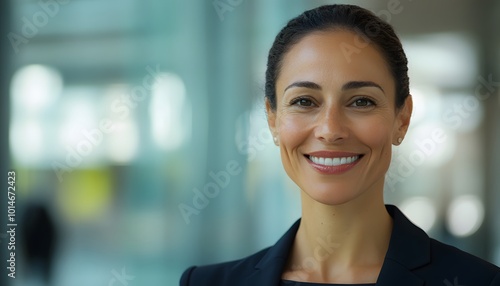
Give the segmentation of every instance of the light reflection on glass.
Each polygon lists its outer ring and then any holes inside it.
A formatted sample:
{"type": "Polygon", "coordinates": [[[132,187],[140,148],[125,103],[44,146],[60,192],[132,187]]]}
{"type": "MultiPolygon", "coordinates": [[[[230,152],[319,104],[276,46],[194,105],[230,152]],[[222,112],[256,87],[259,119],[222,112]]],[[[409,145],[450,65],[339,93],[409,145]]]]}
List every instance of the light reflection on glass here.
{"type": "Polygon", "coordinates": [[[44,141],[42,125],[34,119],[26,118],[28,119],[19,119],[12,122],[10,128],[10,148],[16,161],[24,165],[31,166],[41,164],[44,156],[44,141]]]}
{"type": "Polygon", "coordinates": [[[435,206],[429,198],[425,197],[414,197],[406,200],[401,204],[401,209],[406,216],[414,223],[425,231],[427,232],[432,229],[437,219],[437,211],[435,206]]]}
{"type": "Polygon", "coordinates": [[[20,69],[14,74],[11,85],[11,93],[13,109],[21,111],[24,115],[29,114],[35,114],[43,111],[55,103],[60,95],[63,85],[63,81],[59,72],[51,67],[40,65],[29,65],[20,69]]]}
{"type": "Polygon", "coordinates": [[[109,137],[107,148],[108,158],[112,161],[116,163],[123,164],[128,162],[132,160],[136,157],[138,151],[139,143],[139,133],[136,121],[130,118],[120,121],[114,122],[113,127],[113,131],[108,135],[109,137]]]}
{"type": "Polygon", "coordinates": [[[51,115],[50,113],[53,109],[60,95],[63,85],[63,81],[59,72],[51,67],[40,65],[29,65],[21,68],[15,73],[12,79],[10,90],[12,113],[11,118],[9,142],[14,161],[27,166],[39,166],[44,164],[52,145],[49,138],[45,137],[52,127],[47,122],[51,115]]]}
{"type": "Polygon", "coordinates": [[[187,104],[186,95],[186,91],[184,83],[180,77],[171,73],[164,73],[157,77],[152,90],[152,97],[149,108],[150,112],[151,130],[153,142],[162,149],[167,150],[172,150],[180,147],[185,140],[189,137],[190,129],[190,109],[187,104]]]}
{"type": "Polygon", "coordinates": [[[478,73],[477,54],[470,38],[463,34],[451,33],[438,33],[404,39],[403,44],[408,57],[410,77],[414,83],[424,83],[441,87],[467,87],[473,83],[478,73]]]}
{"type": "Polygon", "coordinates": [[[478,230],[483,221],[485,212],[483,203],[481,201],[477,196],[471,195],[463,195],[453,199],[448,208],[447,213],[447,224],[450,231],[453,235],[460,237],[470,236],[478,230]]]}

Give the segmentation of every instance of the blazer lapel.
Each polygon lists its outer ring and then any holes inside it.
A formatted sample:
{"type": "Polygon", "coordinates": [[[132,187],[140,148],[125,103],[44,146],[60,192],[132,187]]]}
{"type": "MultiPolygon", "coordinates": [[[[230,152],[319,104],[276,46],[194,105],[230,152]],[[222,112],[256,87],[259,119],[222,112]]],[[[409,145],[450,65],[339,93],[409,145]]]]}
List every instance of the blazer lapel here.
{"type": "Polygon", "coordinates": [[[424,281],[420,278],[415,275],[409,270],[395,261],[385,259],[382,269],[380,273],[377,281],[376,286],[397,286],[401,285],[408,286],[424,286],[424,281]]]}
{"type": "Polygon", "coordinates": [[[409,221],[399,209],[392,205],[386,205],[387,210],[393,219],[393,228],[388,250],[376,285],[379,286],[399,285],[412,286],[419,286],[424,284],[424,281],[412,273],[412,270],[427,264],[431,262],[430,249],[430,240],[426,233],[409,221]]]}
{"type": "Polygon", "coordinates": [[[269,249],[264,257],[256,264],[255,269],[245,280],[245,284],[240,285],[279,285],[284,268],[288,258],[289,253],[294,241],[298,229],[300,224],[300,218],[280,239],[276,244],[269,249]]]}

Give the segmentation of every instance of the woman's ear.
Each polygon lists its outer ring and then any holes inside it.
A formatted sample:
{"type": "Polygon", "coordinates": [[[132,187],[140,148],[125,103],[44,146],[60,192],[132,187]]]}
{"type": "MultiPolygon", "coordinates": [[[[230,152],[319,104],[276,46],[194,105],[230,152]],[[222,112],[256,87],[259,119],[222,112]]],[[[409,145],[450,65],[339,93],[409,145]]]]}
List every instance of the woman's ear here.
{"type": "Polygon", "coordinates": [[[277,137],[278,135],[276,131],[276,110],[273,110],[273,109],[270,102],[268,98],[266,96],[265,101],[266,108],[267,120],[268,124],[271,134],[276,145],[277,145],[278,140],[277,137]]]}
{"type": "Polygon", "coordinates": [[[395,130],[395,138],[397,141],[396,145],[399,145],[406,134],[409,127],[411,115],[413,110],[413,105],[412,96],[408,95],[403,106],[400,108],[396,116],[397,116],[397,130],[395,130]]]}

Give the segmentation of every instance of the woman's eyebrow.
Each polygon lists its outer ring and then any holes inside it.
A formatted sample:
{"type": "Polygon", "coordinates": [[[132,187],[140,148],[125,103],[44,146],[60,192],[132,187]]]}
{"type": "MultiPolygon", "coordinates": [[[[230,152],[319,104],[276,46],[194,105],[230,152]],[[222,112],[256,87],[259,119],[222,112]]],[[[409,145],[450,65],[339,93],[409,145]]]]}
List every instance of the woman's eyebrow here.
{"type": "Polygon", "coordinates": [[[291,84],[284,89],[284,93],[285,92],[289,89],[295,87],[300,87],[312,89],[319,90],[321,90],[321,86],[313,82],[307,81],[298,81],[291,84]]]}
{"type": "MultiPolygon", "coordinates": [[[[352,89],[356,89],[366,87],[375,87],[379,89],[384,92],[383,88],[381,86],[374,82],[370,81],[352,81],[345,83],[342,87],[342,91],[344,91],[352,89]]],[[[309,81],[298,81],[291,84],[285,88],[284,92],[291,88],[298,87],[320,90],[322,89],[320,85],[316,83],[309,81]]]]}
{"type": "Polygon", "coordinates": [[[374,82],[370,81],[352,81],[345,83],[342,87],[342,91],[353,89],[356,89],[366,87],[375,87],[379,89],[384,92],[383,88],[381,86],[374,82]]]}

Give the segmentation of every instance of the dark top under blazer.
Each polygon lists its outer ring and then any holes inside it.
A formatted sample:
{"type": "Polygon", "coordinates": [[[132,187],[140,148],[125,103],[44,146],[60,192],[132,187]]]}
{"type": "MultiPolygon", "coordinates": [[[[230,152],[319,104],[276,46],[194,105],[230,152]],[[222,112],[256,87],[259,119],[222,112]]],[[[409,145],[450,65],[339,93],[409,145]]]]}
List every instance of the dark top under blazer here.
{"type": "MultiPolygon", "coordinates": [[[[390,205],[385,206],[393,219],[393,228],[388,249],[376,285],[383,286],[500,286],[500,268],[454,247],[442,243],[428,237],[426,233],[409,221],[397,207],[390,205]]],[[[250,286],[261,285],[270,286],[279,285],[284,268],[300,223],[299,219],[275,245],[243,259],[230,262],[198,267],[194,266],[187,269],[183,274],[180,281],[181,286],[194,285],[192,286],[211,285],[223,286],[246,285],[250,286]]]]}

